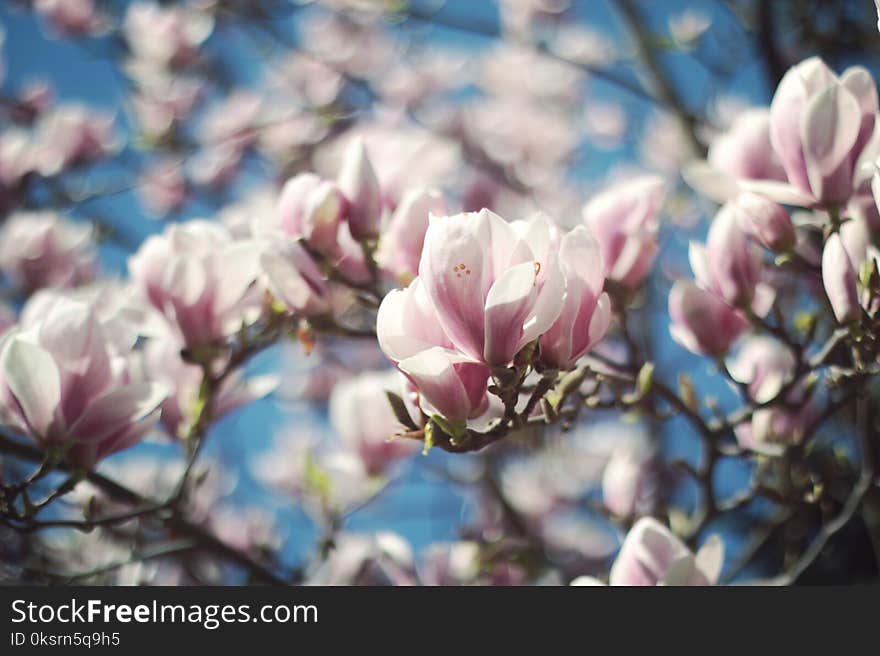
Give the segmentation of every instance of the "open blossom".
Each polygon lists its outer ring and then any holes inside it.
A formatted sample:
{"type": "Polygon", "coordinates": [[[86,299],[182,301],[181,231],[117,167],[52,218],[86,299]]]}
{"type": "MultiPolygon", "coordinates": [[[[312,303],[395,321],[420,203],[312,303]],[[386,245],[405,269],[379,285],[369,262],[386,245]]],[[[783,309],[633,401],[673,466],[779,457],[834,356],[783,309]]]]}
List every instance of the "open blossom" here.
{"type": "Polygon", "coordinates": [[[209,13],[195,9],[169,6],[165,7],[153,2],[139,1],[129,5],[123,23],[123,34],[134,56],[158,66],[182,66],[194,60],[202,43],[208,38],[213,30],[213,19],[209,13]]]}
{"type": "Polygon", "coordinates": [[[607,294],[602,291],[604,283],[604,266],[598,245],[582,225],[563,237],[560,248],[560,260],[565,280],[565,296],[561,313],[553,325],[540,338],[540,358],[545,364],[561,369],[569,368],[602,338],[607,330],[611,319],[611,302],[607,294]]]}
{"type": "Polygon", "coordinates": [[[704,586],[717,584],[723,566],[724,552],[723,544],[717,536],[711,536],[695,555],[668,528],[652,518],[641,518],[630,530],[610,571],[609,584],[613,586],[651,586],[660,585],[683,586],[704,586]]]}
{"type": "Polygon", "coordinates": [[[853,194],[856,175],[855,169],[862,151],[869,141],[874,129],[878,105],[876,86],[869,72],[862,67],[851,67],[838,77],[819,57],[811,57],[790,69],[780,82],[771,105],[771,142],[787,174],[788,185],[766,184],[755,187],[783,202],[804,205],[840,206],[846,204],[853,194]]]}
{"type": "Polygon", "coordinates": [[[445,201],[439,191],[422,188],[417,188],[406,192],[382,231],[376,261],[389,275],[405,284],[417,275],[426,232],[428,228],[430,215],[441,216],[448,214],[445,201]]]}
{"type": "Polygon", "coordinates": [[[383,300],[377,316],[377,335],[380,347],[387,357],[395,363],[400,371],[409,378],[419,391],[420,406],[426,414],[438,413],[450,420],[465,420],[479,416],[488,408],[487,385],[490,370],[485,364],[471,359],[456,351],[440,325],[437,313],[420,278],[416,278],[407,288],[390,292],[383,300]]]}
{"type": "Polygon", "coordinates": [[[258,250],[253,242],[234,242],[228,232],[220,225],[197,220],[169,226],[162,234],[149,237],[129,260],[128,265],[131,278],[155,308],[161,312],[176,329],[187,346],[192,347],[215,343],[238,329],[255,311],[259,311],[258,298],[249,292],[259,273],[258,250]]]}
{"type": "Polygon", "coordinates": [[[693,353],[718,357],[725,354],[733,344],[746,330],[749,324],[743,313],[732,307],[712,292],[702,288],[690,281],[680,280],[674,284],[669,296],[668,308],[671,321],[670,332],[674,340],[693,353]]]}
{"type": "Polygon", "coordinates": [[[113,327],[100,322],[90,306],[85,303],[61,299],[49,307],[37,322],[7,331],[0,344],[0,415],[4,424],[33,438],[43,449],[61,448],[68,463],[73,467],[90,468],[100,459],[136,443],[152,428],[159,416],[159,406],[168,391],[161,384],[140,380],[132,371],[129,352],[118,351],[118,341],[106,333],[113,327]]]}
{"type": "Polygon", "coordinates": [[[477,213],[465,213],[449,217],[433,218],[426,234],[420,269],[420,278],[441,326],[455,347],[470,358],[492,365],[506,365],[527,344],[546,332],[559,316],[564,300],[564,280],[558,260],[552,255],[557,237],[553,227],[544,216],[513,225],[487,209],[477,213]]]}
{"type": "Polygon", "coordinates": [[[396,439],[396,435],[406,429],[398,422],[385,397],[385,390],[396,390],[401,387],[401,375],[392,370],[385,372],[367,372],[340,382],[333,389],[329,402],[329,415],[332,426],[344,444],[361,458],[368,473],[372,475],[381,474],[393,462],[412,454],[419,446],[416,441],[409,439],[396,439]]]}
{"type": "Polygon", "coordinates": [[[23,212],[15,212],[7,218],[0,232],[0,271],[20,290],[28,293],[44,287],[73,287],[89,281],[94,277],[96,253],[92,229],[87,225],[72,223],[52,211],[36,212],[23,212]]]}
{"type": "Polygon", "coordinates": [[[644,279],[649,271],[658,249],[656,233],[658,226],[658,213],[664,197],[664,180],[657,176],[645,176],[614,185],[593,198],[584,208],[583,215],[585,223],[599,244],[608,278],[631,288],[637,287],[644,279]]]}

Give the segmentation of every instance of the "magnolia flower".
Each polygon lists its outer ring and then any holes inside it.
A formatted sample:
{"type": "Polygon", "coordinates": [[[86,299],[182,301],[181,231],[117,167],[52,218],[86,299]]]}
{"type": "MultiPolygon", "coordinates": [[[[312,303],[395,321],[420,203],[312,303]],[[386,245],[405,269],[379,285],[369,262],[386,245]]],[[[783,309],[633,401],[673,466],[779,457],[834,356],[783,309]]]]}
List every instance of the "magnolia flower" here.
{"type": "Polygon", "coordinates": [[[175,328],[188,348],[218,342],[238,329],[259,311],[259,296],[249,293],[259,273],[258,250],[253,242],[234,242],[222,225],[196,220],[187,223],[170,225],[162,234],[149,237],[128,261],[129,274],[153,306],[162,313],[175,328]]]}
{"type": "Polygon", "coordinates": [[[714,293],[730,306],[744,306],[751,303],[756,293],[762,272],[761,253],[750,240],[740,225],[739,213],[734,206],[725,205],[718,213],[713,221],[708,234],[706,247],[692,241],[689,250],[689,260],[699,286],[714,293]]]}
{"type": "Polygon", "coordinates": [[[612,186],[593,198],[583,209],[584,221],[599,244],[606,270],[607,277],[630,288],[637,287],[644,279],[650,269],[658,248],[656,233],[658,225],[657,216],[664,197],[664,180],[657,176],[645,176],[612,186]]]}
{"type": "Polygon", "coordinates": [[[36,324],[7,331],[0,342],[0,415],[4,424],[32,438],[43,450],[58,449],[71,466],[88,470],[106,456],[137,443],[153,426],[159,417],[159,406],[168,393],[163,385],[138,379],[132,372],[128,353],[116,351],[118,342],[105,332],[113,327],[99,322],[90,306],[75,300],[54,303],[36,324]]]}
{"type": "Polygon", "coordinates": [[[717,584],[723,566],[724,548],[719,536],[712,535],[694,555],[666,526],[651,518],[641,518],[630,530],[610,571],[609,584],[613,586],[704,586],[717,584]]]}
{"type": "Polygon", "coordinates": [[[669,296],[668,308],[671,320],[670,333],[674,340],[693,353],[717,357],[724,355],[748,327],[748,321],[743,314],[726,303],[714,293],[701,288],[690,281],[679,280],[674,284],[669,296]]]}
{"type": "Polygon", "coordinates": [[[423,188],[416,188],[405,193],[401,201],[382,230],[378,249],[376,255],[376,261],[391,277],[407,284],[417,275],[430,215],[443,216],[447,214],[447,206],[440,192],[423,188]]]}
{"type": "Polygon", "coordinates": [[[877,90],[871,74],[863,67],[851,67],[838,78],[819,57],[812,57],[791,68],[780,82],[771,105],[771,142],[787,174],[788,184],[756,183],[749,187],[764,192],[780,202],[805,206],[840,206],[846,204],[854,190],[855,168],[861,153],[871,137],[878,108],[877,90]]]}
{"type": "Polygon", "coordinates": [[[436,311],[437,319],[452,343],[469,358],[492,365],[506,365],[524,347],[549,329],[559,316],[564,300],[564,280],[558,260],[552,256],[555,232],[547,219],[541,217],[514,225],[506,222],[491,211],[483,210],[478,213],[466,213],[444,218],[433,218],[427,230],[419,274],[426,293],[436,311]]]}
{"type": "Polygon", "coordinates": [[[407,288],[390,292],[383,300],[377,316],[377,337],[382,351],[417,388],[421,407],[426,414],[439,414],[450,420],[462,421],[482,415],[488,409],[487,386],[489,368],[480,362],[469,358],[456,351],[440,324],[439,318],[421,278],[416,278],[407,288]]]}
{"type": "Polygon", "coordinates": [[[0,233],[0,271],[22,292],[29,293],[44,287],[70,288],[87,282],[94,277],[96,253],[92,229],[89,225],[71,223],[55,212],[15,212],[6,219],[0,233]]]}
{"type": "Polygon", "coordinates": [[[340,382],[334,388],[329,400],[329,413],[331,425],[346,446],[360,457],[368,473],[372,475],[381,474],[393,462],[412,454],[419,444],[410,439],[395,439],[398,434],[406,429],[397,420],[385,396],[386,390],[398,390],[401,385],[400,375],[393,370],[385,372],[367,372],[340,382]]]}
{"type": "Polygon", "coordinates": [[[604,283],[604,266],[598,245],[582,225],[565,236],[562,240],[559,254],[565,281],[565,294],[563,308],[555,323],[540,337],[540,358],[546,365],[561,369],[568,369],[603,337],[611,321],[611,305],[609,296],[602,291],[604,283]]]}

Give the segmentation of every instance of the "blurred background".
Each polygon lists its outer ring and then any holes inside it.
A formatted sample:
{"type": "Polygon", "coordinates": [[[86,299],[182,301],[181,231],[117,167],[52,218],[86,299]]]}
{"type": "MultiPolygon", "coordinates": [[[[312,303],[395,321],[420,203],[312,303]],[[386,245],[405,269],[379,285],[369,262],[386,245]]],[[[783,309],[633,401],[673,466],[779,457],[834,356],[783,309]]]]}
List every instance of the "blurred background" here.
{"type": "MultiPolygon", "coordinates": [[[[334,177],[346,143],[362,136],[382,186],[393,196],[419,184],[439,188],[453,209],[492,208],[510,221],[542,210],[567,227],[579,223],[583,204],[606,185],[648,172],[663,176],[669,191],[662,213],[660,256],[646,288],[634,302],[634,339],[671,383],[681,371],[723,411],[736,399],[710,362],[684,351],[668,337],[667,294],[674,279],[689,275],[687,244],[703,238],[717,205],[684,184],[680,172],[753,107],[767,107],[780,77],[793,64],[818,53],[836,71],[857,63],[877,71],[879,39],[876,10],[871,0],[663,0],[370,1],[196,0],[181,3],[66,0],[1,2],[3,127],[0,138],[3,207],[52,208],[95,230],[99,277],[125,278],[128,258],[146,238],[173,223],[202,217],[240,229],[256,214],[271,211],[281,184],[296,172],[312,170],[334,177]],[[89,131],[89,162],[58,166],[53,148],[80,130],[89,131]],[[39,175],[16,169],[19,140],[44,144],[39,175]],[[166,71],[147,64],[164,58],[166,71]]],[[[571,431],[550,435],[539,450],[526,440],[481,454],[451,455],[436,449],[396,462],[385,484],[363,486],[326,446],[342,431],[368,426],[373,410],[341,409],[357,426],[331,420],[328,405],[334,384],[388,366],[373,342],[321,341],[310,355],[295,341],[262,353],[249,368],[250,375],[279,375],[278,389],[226,416],[214,426],[203,456],[212,464],[207,499],[220,531],[250,547],[277,549],[283,565],[321,582],[350,582],[354,576],[339,562],[315,574],[314,557],[351,540],[352,552],[380,563],[379,581],[395,581],[395,564],[413,557],[423,572],[455,560],[450,543],[491,544],[502,533],[517,539],[494,542],[512,551],[537,549],[547,558],[539,567],[518,554],[493,571],[494,582],[562,582],[607,568],[621,537],[603,518],[601,484],[605,466],[622,443],[666,459],[694,460],[698,441],[681,418],[657,424],[607,411],[588,412],[571,431]]],[[[177,460],[178,444],[158,436],[101,464],[108,474],[137,471],[150,491],[177,460]]],[[[718,527],[731,554],[746,552],[752,531],[769,519],[767,509],[759,504],[718,527]]],[[[110,575],[113,582],[211,581],[211,573],[166,571],[158,560],[110,575]]],[[[847,536],[847,574],[853,581],[877,571],[867,539],[847,536]]],[[[47,560],[70,540],[100,552],[101,535],[50,531],[39,536],[47,560]]],[[[731,495],[748,481],[748,465],[732,458],[719,469],[718,494],[731,495]]],[[[766,556],[728,574],[738,579],[777,570],[778,557],[766,556]]],[[[685,509],[694,501],[691,484],[658,480],[685,509]]],[[[99,567],[105,555],[84,557],[82,567],[99,567]]],[[[20,307],[23,297],[8,293],[10,309],[20,307]]]]}

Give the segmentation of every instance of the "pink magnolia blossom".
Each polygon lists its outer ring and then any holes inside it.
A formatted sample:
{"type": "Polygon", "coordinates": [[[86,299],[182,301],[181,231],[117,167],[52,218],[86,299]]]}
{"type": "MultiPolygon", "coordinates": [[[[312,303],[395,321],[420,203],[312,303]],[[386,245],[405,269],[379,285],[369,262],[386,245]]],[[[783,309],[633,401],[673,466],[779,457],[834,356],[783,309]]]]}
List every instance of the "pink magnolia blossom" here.
{"type": "Polygon", "coordinates": [[[73,287],[89,281],[94,277],[96,254],[93,232],[90,226],[70,222],[54,212],[15,212],[7,218],[0,232],[0,271],[20,290],[27,293],[46,287],[73,287]]]}
{"type": "Polygon", "coordinates": [[[353,451],[362,459],[368,473],[375,475],[383,473],[393,462],[412,454],[420,445],[414,440],[395,437],[406,429],[397,420],[385,396],[385,390],[396,391],[401,387],[401,375],[392,370],[387,372],[367,372],[340,382],[334,388],[329,400],[329,413],[331,425],[342,440],[343,444],[353,451]]]}
{"type": "Polygon", "coordinates": [[[540,217],[513,225],[488,210],[432,219],[426,234],[419,274],[426,293],[436,311],[438,321],[452,343],[469,358],[492,365],[506,365],[526,345],[548,330],[559,316],[564,300],[564,278],[557,258],[552,255],[557,237],[554,229],[546,218],[540,217]]]}
{"type": "Polygon", "coordinates": [[[602,290],[604,283],[604,266],[598,245],[583,226],[579,226],[562,238],[559,255],[565,281],[565,293],[562,311],[552,326],[540,338],[540,358],[543,363],[559,369],[568,369],[606,334],[611,318],[611,304],[609,296],[602,290]]]}
{"type": "Polygon", "coordinates": [[[700,287],[690,281],[680,280],[674,284],[669,296],[670,333],[674,340],[693,353],[717,357],[724,355],[749,326],[748,321],[742,313],[729,305],[715,294],[700,287]]]}
{"type": "Polygon", "coordinates": [[[423,188],[416,188],[406,193],[382,230],[376,261],[388,275],[404,284],[408,284],[417,274],[430,215],[443,216],[447,214],[447,206],[440,192],[423,188]]]}
{"type": "Polygon", "coordinates": [[[583,209],[583,215],[586,225],[599,244],[606,270],[606,277],[633,289],[641,284],[648,273],[658,250],[656,234],[658,226],[658,213],[664,197],[664,180],[656,176],[645,176],[614,185],[593,198],[583,209]]]}
{"type": "Polygon", "coordinates": [[[67,463],[78,468],[89,469],[102,458],[136,443],[152,428],[159,416],[159,406],[168,392],[163,385],[139,379],[130,367],[130,353],[117,351],[118,341],[106,333],[113,326],[101,324],[88,304],[75,301],[63,300],[51,305],[36,323],[11,330],[4,334],[0,348],[0,415],[4,424],[31,437],[44,449],[61,449],[67,463]]]}
{"type": "Polygon", "coordinates": [[[613,586],[650,586],[661,585],[684,586],[704,586],[717,584],[723,566],[724,550],[721,540],[716,536],[711,536],[695,554],[665,526],[652,518],[641,518],[630,530],[610,571],[609,584],[613,586]]]}
{"type": "Polygon", "coordinates": [[[788,185],[765,183],[753,187],[771,195],[781,202],[803,205],[841,206],[847,203],[854,191],[855,170],[859,157],[872,135],[878,110],[877,90],[871,74],[863,67],[851,67],[839,78],[819,57],[811,57],[790,69],[779,84],[771,106],[771,142],[787,174],[788,185]]]}
{"type": "Polygon", "coordinates": [[[750,304],[754,298],[762,275],[762,261],[760,251],[750,239],[741,226],[739,213],[733,205],[724,205],[714,219],[708,234],[706,246],[692,242],[689,249],[689,259],[698,284],[703,288],[716,294],[730,306],[745,306],[750,304]]]}
{"type": "Polygon", "coordinates": [[[428,414],[438,413],[450,420],[466,420],[483,414],[489,406],[487,394],[488,367],[457,352],[441,327],[437,313],[420,278],[416,278],[407,288],[390,292],[382,302],[377,318],[377,337],[382,350],[412,382],[418,390],[421,408],[428,414]]]}
{"type": "Polygon", "coordinates": [[[128,261],[129,275],[154,307],[162,313],[175,328],[188,348],[216,343],[235,331],[259,309],[259,297],[250,291],[259,274],[259,254],[254,242],[235,242],[222,226],[204,221],[191,221],[184,224],[171,224],[162,234],[149,237],[128,261]]]}

